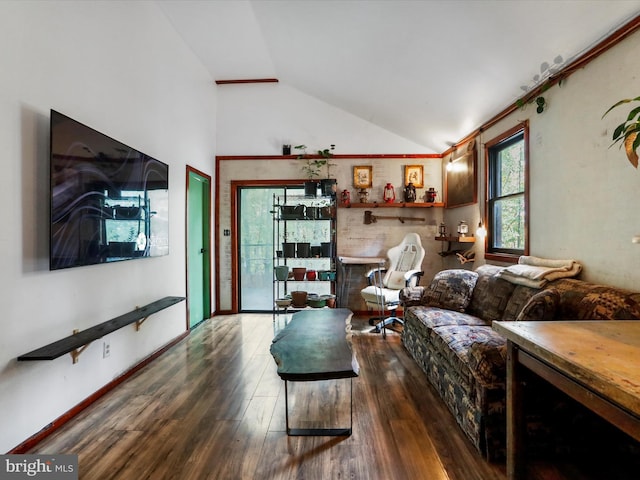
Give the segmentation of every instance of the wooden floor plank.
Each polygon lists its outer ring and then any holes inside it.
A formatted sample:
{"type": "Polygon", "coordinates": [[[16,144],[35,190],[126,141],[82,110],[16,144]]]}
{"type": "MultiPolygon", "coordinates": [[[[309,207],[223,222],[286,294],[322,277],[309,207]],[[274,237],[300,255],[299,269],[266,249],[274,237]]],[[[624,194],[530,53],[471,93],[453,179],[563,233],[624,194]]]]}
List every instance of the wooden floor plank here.
{"type": "MultiPolygon", "coordinates": [[[[356,479],[505,480],[505,465],[487,463],[466,438],[419,368],[403,347],[398,333],[388,329],[386,338],[369,332],[371,328],[364,318],[353,318],[353,345],[360,367],[360,376],[353,379],[353,434],[349,437],[290,437],[285,434],[284,384],[277,375],[276,366],[269,352],[274,326],[271,315],[243,314],[216,317],[201,324],[184,340],[77,416],[34,448],[28,453],[75,453],[79,455],[80,479],[136,480],[146,478],[161,479],[314,479],[343,478],[356,479]]],[[[292,390],[292,406],[310,417],[310,421],[343,422],[345,411],[344,394],[346,387],[326,382],[304,382],[317,389],[310,397],[304,388],[292,390]]],[[[534,479],[569,478],[536,471],[534,479]]]]}

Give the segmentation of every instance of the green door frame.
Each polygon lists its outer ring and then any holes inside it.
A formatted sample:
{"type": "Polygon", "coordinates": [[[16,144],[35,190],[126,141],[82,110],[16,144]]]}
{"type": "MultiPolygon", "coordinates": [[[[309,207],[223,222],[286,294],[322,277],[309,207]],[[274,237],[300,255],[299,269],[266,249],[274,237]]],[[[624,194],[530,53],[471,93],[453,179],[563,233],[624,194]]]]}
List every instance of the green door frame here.
{"type": "Polygon", "coordinates": [[[212,316],[211,303],[211,177],[204,173],[187,165],[186,170],[186,253],[187,329],[191,329],[199,323],[212,316]]]}

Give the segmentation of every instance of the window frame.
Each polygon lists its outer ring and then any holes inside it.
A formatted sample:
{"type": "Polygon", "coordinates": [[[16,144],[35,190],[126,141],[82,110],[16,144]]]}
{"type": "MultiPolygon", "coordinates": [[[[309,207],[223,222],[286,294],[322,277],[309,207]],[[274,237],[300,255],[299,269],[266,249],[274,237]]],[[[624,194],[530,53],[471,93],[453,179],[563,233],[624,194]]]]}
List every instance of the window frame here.
{"type": "Polygon", "coordinates": [[[522,122],[489,141],[484,145],[485,169],[485,198],[484,215],[488,232],[485,242],[485,259],[488,260],[509,263],[516,263],[521,255],[529,255],[529,129],[528,122],[522,122]],[[496,148],[509,142],[515,137],[521,135],[524,142],[524,226],[524,248],[516,250],[498,248],[492,245],[492,235],[494,230],[493,205],[496,198],[505,198],[493,196],[492,192],[495,173],[493,166],[496,148]]]}

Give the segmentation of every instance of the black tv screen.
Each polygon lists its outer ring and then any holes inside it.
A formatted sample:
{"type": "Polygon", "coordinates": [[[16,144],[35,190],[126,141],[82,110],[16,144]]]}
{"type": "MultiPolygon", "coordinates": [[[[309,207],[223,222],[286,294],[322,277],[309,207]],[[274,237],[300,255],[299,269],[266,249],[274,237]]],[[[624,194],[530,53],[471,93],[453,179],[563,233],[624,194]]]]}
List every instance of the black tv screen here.
{"type": "Polygon", "coordinates": [[[169,247],[168,200],[168,165],[132,148],[56,111],[51,110],[50,129],[50,175],[51,185],[50,270],[155,256],[166,255],[169,247]]]}

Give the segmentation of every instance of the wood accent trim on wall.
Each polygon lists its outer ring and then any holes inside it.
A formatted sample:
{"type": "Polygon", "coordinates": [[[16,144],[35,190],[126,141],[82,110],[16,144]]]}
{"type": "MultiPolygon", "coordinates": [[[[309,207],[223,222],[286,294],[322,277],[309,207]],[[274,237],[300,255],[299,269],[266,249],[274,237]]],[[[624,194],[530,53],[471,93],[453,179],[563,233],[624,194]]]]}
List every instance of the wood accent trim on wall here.
{"type": "Polygon", "coordinates": [[[239,79],[217,80],[214,82],[218,85],[239,84],[267,83],[277,83],[280,81],[276,78],[262,78],[258,79],[239,79]]]}
{"type": "MultiPolygon", "coordinates": [[[[443,154],[335,154],[330,158],[335,159],[394,159],[398,160],[409,159],[438,159],[442,158],[443,154]]],[[[215,157],[217,161],[234,160],[232,161],[245,160],[294,160],[298,158],[298,155],[239,155],[235,156],[227,155],[220,155],[215,157]]],[[[307,157],[312,158],[325,158],[318,155],[308,154],[307,157]]]]}

